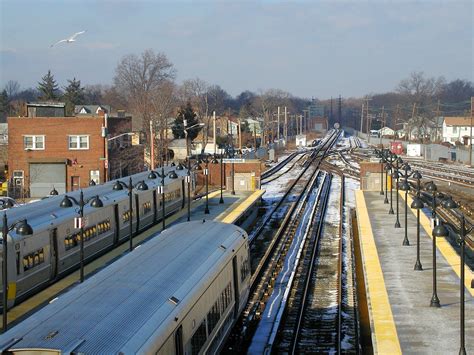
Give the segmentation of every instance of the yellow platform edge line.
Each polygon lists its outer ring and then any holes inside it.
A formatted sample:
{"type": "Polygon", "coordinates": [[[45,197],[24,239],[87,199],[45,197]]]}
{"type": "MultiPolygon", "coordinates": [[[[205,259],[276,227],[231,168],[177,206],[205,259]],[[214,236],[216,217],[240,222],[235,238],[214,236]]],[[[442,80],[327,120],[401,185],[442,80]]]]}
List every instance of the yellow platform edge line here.
{"type": "Polygon", "coordinates": [[[365,200],[362,189],[355,191],[357,213],[361,247],[362,247],[363,263],[365,271],[370,312],[373,328],[372,334],[375,339],[375,349],[377,354],[402,354],[396,326],[394,321],[381,267],[365,200]]]}
{"type": "Polygon", "coordinates": [[[244,212],[257,200],[265,193],[265,190],[257,190],[251,194],[251,195],[235,208],[225,217],[225,211],[218,216],[217,219],[224,223],[234,223],[242,214],[244,212]]]}
{"type": "MultiPolygon", "coordinates": [[[[445,259],[459,278],[460,278],[460,257],[448,241],[444,238],[437,238],[436,244],[437,248],[441,253],[445,259]]],[[[432,239],[432,231],[431,227],[430,218],[424,213],[420,210],[420,224],[423,228],[429,237],[432,239]]],[[[474,274],[466,264],[465,267],[465,277],[464,284],[471,296],[474,296],[474,289],[471,288],[471,280],[474,279],[474,274]]],[[[416,209],[413,209],[410,207],[413,200],[409,194],[408,197],[408,207],[416,217],[416,209]]],[[[404,192],[398,192],[401,196],[404,202],[404,192]]]]}

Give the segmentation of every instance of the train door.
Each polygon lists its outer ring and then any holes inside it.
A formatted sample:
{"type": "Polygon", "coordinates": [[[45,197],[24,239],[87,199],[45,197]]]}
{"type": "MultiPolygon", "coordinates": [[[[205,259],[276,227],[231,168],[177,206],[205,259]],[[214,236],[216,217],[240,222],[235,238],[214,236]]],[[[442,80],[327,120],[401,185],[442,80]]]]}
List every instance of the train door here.
{"type": "Polygon", "coordinates": [[[114,207],[114,226],[115,230],[114,237],[114,242],[113,240],[114,245],[118,244],[120,233],[119,214],[119,208],[118,204],[115,204],[114,207]]]}
{"type": "MultiPolygon", "coordinates": [[[[135,202],[136,220],[136,233],[138,233],[140,229],[139,223],[140,219],[140,211],[139,200],[139,196],[137,195],[135,195],[135,202]]],[[[132,217],[133,219],[133,216],[132,217]]]]}
{"type": "Polygon", "coordinates": [[[79,189],[80,187],[80,177],[78,176],[71,176],[71,191],[74,191],[79,189]]]}
{"type": "Polygon", "coordinates": [[[50,258],[51,268],[50,279],[52,280],[56,279],[56,278],[58,274],[58,241],[57,228],[55,228],[50,230],[50,258]]]}
{"type": "Polygon", "coordinates": [[[154,212],[153,219],[153,224],[156,224],[157,220],[157,209],[158,211],[157,204],[157,195],[156,190],[153,190],[153,214],[154,212]]]}
{"type": "Polygon", "coordinates": [[[235,304],[234,305],[234,319],[238,318],[239,314],[239,307],[240,303],[239,294],[239,282],[238,271],[237,260],[237,256],[234,256],[232,260],[233,271],[234,291],[235,304]]]}
{"type": "Polygon", "coordinates": [[[181,324],[176,331],[175,334],[175,354],[178,355],[184,355],[183,342],[183,329],[181,324]]]}
{"type": "Polygon", "coordinates": [[[185,201],[186,197],[185,192],[185,182],[183,178],[182,183],[182,208],[186,207],[185,206],[185,201]]]}

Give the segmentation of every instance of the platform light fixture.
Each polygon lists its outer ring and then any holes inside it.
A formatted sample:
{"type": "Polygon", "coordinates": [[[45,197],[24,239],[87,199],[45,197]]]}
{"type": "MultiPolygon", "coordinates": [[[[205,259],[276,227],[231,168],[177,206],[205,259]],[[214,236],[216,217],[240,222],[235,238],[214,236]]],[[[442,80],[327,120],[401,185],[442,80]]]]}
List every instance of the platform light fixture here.
{"type": "MultiPolygon", "coordinates": [[[[460,270],[460,347],[459,354],[466,354],[465,343],[465,292],[464,288],[465,280],[465,253],[466,235],[470,233],[474,228],[474,226],[470,226],[470,228],[466,228],[466,220],[464,214],[458,210],[458,204],[450,197],[442,202],[442,206],[447,209],[452,210],[458,219],[460,219],[460,237],[457,241],[460,245],[460,257],[461,261],[460,270]]],[[[439,237],[446,237],[450,234],[447,230],[445,231],[441,231],[439,237]]]]}
{"type": "Polygon", "coordinates": [[[74,204],[80,207],[78,211],[80,219],[80,282],[82,283],[84,280],[84,206],[90,203],[90,207],[99,208],[103,207],[103,204],[98,195],[86,200],[85,201],[83,191],[81,188],[80,193],[80,198],[78,202],[74,197],[66,195],[64,197],[60,204],[60,208],[71,208],[74,204]]]}

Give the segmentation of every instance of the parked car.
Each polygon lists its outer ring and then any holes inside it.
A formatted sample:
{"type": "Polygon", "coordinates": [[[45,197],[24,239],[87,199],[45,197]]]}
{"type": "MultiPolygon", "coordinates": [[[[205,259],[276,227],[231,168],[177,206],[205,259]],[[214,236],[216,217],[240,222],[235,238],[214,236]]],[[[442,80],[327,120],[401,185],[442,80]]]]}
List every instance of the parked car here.
{"type": "Polygon", "coordinates": [[[0,197],[0,210],[2,210],[10,208],[18,205],[14,199],[9,197],[0,197]]]}

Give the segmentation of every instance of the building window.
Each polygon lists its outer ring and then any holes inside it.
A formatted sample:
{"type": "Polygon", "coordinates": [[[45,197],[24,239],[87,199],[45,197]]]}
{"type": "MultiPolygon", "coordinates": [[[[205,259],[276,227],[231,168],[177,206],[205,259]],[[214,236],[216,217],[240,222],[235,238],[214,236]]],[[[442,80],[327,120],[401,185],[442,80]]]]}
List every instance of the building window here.
{"type": "Polygon", "coordinates": [[[453,127],[452,130],[453,128],[453,134],[456,134],[457,132],[457,127],[453,127]]]}
{"type": "Polygon", "coordinates": [[[25,135],[24,138],[24,149],[26,150],[30,149],[31,150],[45,150],[44,146],[45,136],[43,135],[25,135]]]}
{"type": "Polygon", "coordinates": [[[94,181],[96,184],[100,184],[100,171],[98,170],[91,170],[90,173],[90,181],[94,181]]]}
{"type": "Polygon", "coordinates": [[[87,135],[76,135],[72,136],[69,136],[69,149],[72,150],[85,150],[89,149],[89,136],[87,135]]]}

